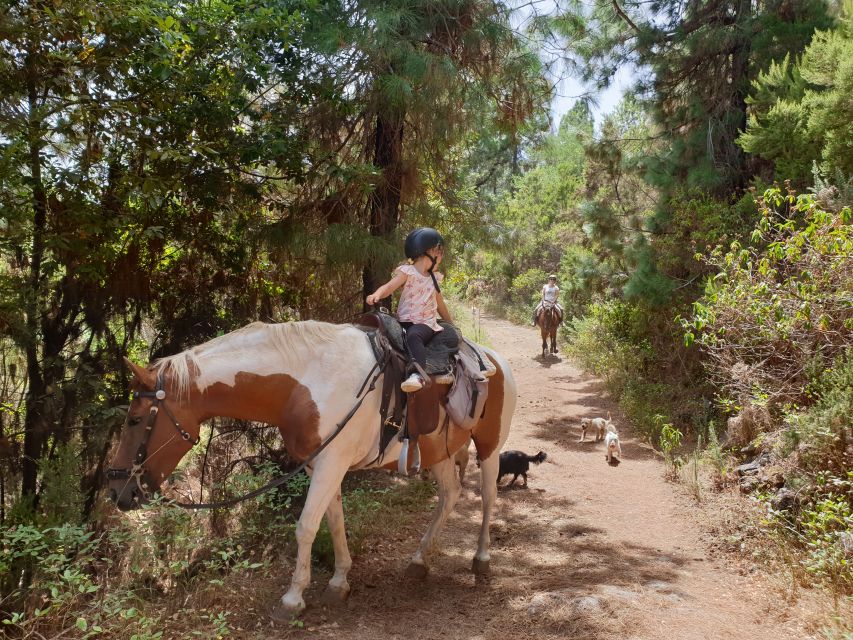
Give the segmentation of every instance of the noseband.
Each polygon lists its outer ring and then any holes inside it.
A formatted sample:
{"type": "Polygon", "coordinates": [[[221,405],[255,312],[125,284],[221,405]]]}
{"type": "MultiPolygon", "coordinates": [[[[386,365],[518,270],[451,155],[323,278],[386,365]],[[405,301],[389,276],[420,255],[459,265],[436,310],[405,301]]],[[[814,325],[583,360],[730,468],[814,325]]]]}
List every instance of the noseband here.
{"type": "Polygon", "coordinates": [[[121,469],[109,468],[106,473],[108,480],[134,480],[144,497],[148,497],[150,492],[146,489],[145,485],[154,486],[143,465],[149,458],[147,448],[159,410],[162,408],[173,424],[179,436],[185,441],[190,443],[194,446],[199,443],[200,438],[193,439],[191,435],[182,428],[174,415],[165,404],[166,394],[162,374],[158,374],[155,391],[135,391],[132,399],[147,398],[153,398],[145,428],[146,433],[136,452],[132,468],[128,469],[121,469]]]}

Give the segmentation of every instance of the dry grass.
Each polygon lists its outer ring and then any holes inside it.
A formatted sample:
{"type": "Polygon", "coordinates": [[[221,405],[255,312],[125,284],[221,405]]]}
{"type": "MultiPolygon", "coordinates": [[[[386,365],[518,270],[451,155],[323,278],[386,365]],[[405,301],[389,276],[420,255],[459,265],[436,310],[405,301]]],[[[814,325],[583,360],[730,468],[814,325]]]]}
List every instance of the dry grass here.
{"type": "MultiPolygon", "coordinates": [[[[701,474],[702,484],[703,508],[695,514],[712,555],[733,564],[741,575],[761,574],[774,592],[776,599],[796,615],[807,621],[809,627],[817,636],[831,640],[850,640],[853,636],[853,598],[835,593],[829,589],[815,584],[814,577],[807,572],[800,552],[784,539],[773,533],[773,526],[769,523],[766,504],[754,496],[742,496],[735,485],[730,484],[721,490],[712,472],[701,474]]],[[[692,494],[694,490],[687,485],[688,492],[692,494]]]]}

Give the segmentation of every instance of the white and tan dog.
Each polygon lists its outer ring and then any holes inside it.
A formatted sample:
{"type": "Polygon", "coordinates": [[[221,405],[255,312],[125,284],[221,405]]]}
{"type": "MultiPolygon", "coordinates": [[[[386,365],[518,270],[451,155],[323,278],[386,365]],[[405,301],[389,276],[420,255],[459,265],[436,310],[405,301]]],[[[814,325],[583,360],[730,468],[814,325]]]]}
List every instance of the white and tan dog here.
{"type": "Polygon", "coordinates": [[[611,416],[609,412],[608,413],[607,419],[601,418],[581,418],[581,427],[582,433],[579,442],[584,442],[586,437],[587,432],[591,427],[595,432],[595,442],[602,440],[608,430],[608,424],[615,432],[615,428],[612,425],[611,416]]]}

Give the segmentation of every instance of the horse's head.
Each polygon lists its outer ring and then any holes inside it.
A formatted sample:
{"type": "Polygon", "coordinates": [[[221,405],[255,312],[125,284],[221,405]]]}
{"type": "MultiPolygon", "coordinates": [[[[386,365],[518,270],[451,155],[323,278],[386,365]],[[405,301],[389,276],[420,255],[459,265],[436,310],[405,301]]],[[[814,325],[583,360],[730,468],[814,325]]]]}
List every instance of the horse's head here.
{"type": "Polygon", "coordinates": [[[122,510],[135,509],[145,502],[175,468],[180,460],[198,441],[199,423],[189,405],[189,399],[176,394],[167,371],[159,373],[139,366],[125,359],[133,374],[131,386],[132,398],[118,448],[107,472],[111,500],[122,510]]]}

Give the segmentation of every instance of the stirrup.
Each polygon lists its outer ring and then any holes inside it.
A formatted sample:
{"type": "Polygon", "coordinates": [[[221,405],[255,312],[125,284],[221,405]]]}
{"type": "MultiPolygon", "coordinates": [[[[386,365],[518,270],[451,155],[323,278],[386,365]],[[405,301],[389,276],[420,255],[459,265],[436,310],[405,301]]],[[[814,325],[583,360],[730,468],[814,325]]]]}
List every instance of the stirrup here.
{"type": "Polygon", "coordinates": [[[398,461],[398,473],[405,476],[416,475],[420,470],[420,466],[421,462],[420,457],[419,447],[416,442],[415,445],[413,455],[413,463],[410,473],[408,466],[408,456],[410,445],[409,437],[402,440],[403,444],[398,461]]]}

